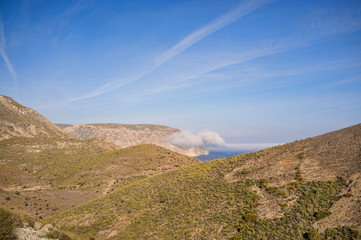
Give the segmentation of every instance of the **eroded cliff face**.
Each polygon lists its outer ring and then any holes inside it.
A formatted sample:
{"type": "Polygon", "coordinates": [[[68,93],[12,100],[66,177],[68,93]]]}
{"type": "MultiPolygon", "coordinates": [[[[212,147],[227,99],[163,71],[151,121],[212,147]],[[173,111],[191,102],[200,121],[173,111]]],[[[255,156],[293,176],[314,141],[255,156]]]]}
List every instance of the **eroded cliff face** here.
{"type": "Polygon", "coordinates": [[[97,137],[103,137],[121,147],[127,147],[139,144],[150,143],[155,144],[176,152],[190,156],[206,155],[208,154],[208,150],[198,147],[184,148],[180,148],[170,143],[168,139],[169,135],[180,130],[166,126],[161,125],[141,124],[79,124],[75,125],[63,124],[56,124],[67,133],[79,139],[87,139],[97,137]]]}
{"type": "Polygon", "coordinates": [[[31,108],[26,107],[18,103],[11,98],[6,96],[0,95],[0,140],[7,139],[14,136],[29,137],[41,137],[64,138],[71,138],[71,136],[67,134],[57,127],[53,125],[50,121],[31,108]]]}

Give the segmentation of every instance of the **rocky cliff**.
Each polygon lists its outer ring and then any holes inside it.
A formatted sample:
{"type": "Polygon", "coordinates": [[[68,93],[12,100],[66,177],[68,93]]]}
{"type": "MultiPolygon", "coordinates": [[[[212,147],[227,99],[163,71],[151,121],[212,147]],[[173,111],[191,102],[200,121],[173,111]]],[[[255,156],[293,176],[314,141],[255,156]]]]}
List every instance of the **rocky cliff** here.
{"type": "Polygon", "coordinates": [[[6,96],[0,95],[0,140],[7,139],[14,136],[31,137],[41,137],[64,138],[73,138],[67,134],[57,127],[53,125],[50,121],[32,109],[24,106],[18,103],[11,98],[6,96]]]}
{"type": "Polygon", "coordinates": [[[67,124],[55,124],[69,134],[80,139],[87,139],[97,137],[102,137],[122,147],[127,147],[139,144],[152,143],[176,152],[190,156],[205,155],[209,153],[206,149],[195,147],[183,149],[171,144],[168,140],[168,136],[181,130],[162,125],[140,124],[117,124],[114,123],[110,124],[79,124],[75,125],[67,124]]]}

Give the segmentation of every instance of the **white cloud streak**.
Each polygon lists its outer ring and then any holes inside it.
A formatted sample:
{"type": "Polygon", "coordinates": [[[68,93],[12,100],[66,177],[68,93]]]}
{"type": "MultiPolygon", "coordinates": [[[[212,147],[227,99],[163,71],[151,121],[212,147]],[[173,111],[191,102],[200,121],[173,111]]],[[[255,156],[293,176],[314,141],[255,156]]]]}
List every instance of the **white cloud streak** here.
{"type": "Polygon", "coordinates": [[[132,78],[127,79],[123,79],[110,82],[104,85],[93,91],[81,96],[73,98],[67,100],[68,103],[73,102],[98,96],[108,92],[126,85],[139,79],[149,73],[149,71],[145,72],[147,73],[142,73],[132,78]]]}
{"type": "Polygon", "coordinates": [[[127,80],[115,81],[111,83],[108,83],[93,91],[89,93],[82,96],[70,99],[69,102],[72,102],[84,99],[90,98],[101,95],[113,90],[117,89],[132,82],[139,80],[181,53],[206,37],[236,21],[255,10],[276,0],[245,0],[234,9],[221,16],[210,23],[204,26],[190,34],[184,38],[178,43],[154,59],[153,63],[153,67],[141,74],[137,77],[127,80]]]}
{"type": "Polygon", "coordinates": [[[17,87],[17,82],[18,84],[17,78],[17,74],[7,54],[6,49],[6,40],[4,32],[4,25],[1,19],[0,20],[0,54],[4,61],[10,73],[14,83],[16,89],[17,87]]]}
{"type": "Polygon", "coordinates": [[[178,43],[166,51],[154,60],[155,66],[159,66],[163,64],[184,51],[198,42],[209,35],[223,28],[232,23],[251,12],[273,1],[270,0],[249,0],[241,3],[233,10],[218,18],[212,22],[188,35],[178,43]]]}
{"type": "MultiPolygon", "coordinates": [[[[303,29],[303,33],[296,33],[282,39],[265,40],[257,44],[257,47],[245,50],[235,49],[227,54],[221,54],[217,56],[213,53],[205,53],[199,58],[192,56],[186,59],[192,59],[193,65],[198,67],[195,71],[192,70],[181,74],[177,76],[168,76],[158,80],[163,85],[154,84],[155,87],[149,88],[144,92],[138,92],[130,97],[129,101],[139,101],[143,100],[148,96],[191,86],[198,83],[195,80],[209,73],[237,64],[241,64],[256,59],[293,50],[297,48],[309,46],[319,39],[342,33],[359,31],[361,28],[361,23],[358,18],[349,14],[343,16],[334,18],[327,16],[314,20],[314,16],[303,19],[306,24],[303,29]],[[197,62],[203,62],[208,63],[203,66],[198,66],[197,62]]],[[[238,5],[236,8],[223,15],[206,25],[193,32],[154,59],[152,67],[137,76],[127,80],[118,80],[108,83],[93,91],[82,96],[71,99],[71,102],[98,96],[119,88],[133,82],[141,79],[161,66],[197,43],[206,37],[216,32],[234,22],[253,11],[273,1],[270,0],[261,0],[253,1],[247,0],[238,5]]]]}
{"type": "MultiPolygon", "coordinates": [[[[206,67],[199,67],[196,72],[193,71],[187,74],[183,73],[178,76],[170,76],[166,81],[162,81],[162,86],[150,89],[146,92],[131,96],[139,101],[143,100],[147,97],[155,94],[159,94],[166,91],[179,89],[192,86],[198,83],[195,80],[209,73],[229,67],[233,65],[246,63],[252,60],[272,55],[290,51],[301,47],[305,47],[311,45],[319,39],[333,35],[349,32],[355,32],[361,30],[361,22],[358,18],[344,15],[342,19],[338,18],[334,19],[330,17],[329,21],[324,20],[320,20],[313,25],[309,31],[310,33],[303,36],[293,35],[283,39],[274,40],[259,44],[256,48],[244,50],[235,50],[230,54],[221,54],[223,57],[212,56],[208,53],[204,55],[196,61],[201,62],[207,62],[206,67]]],[[[253,72],[251,77],[247,75],[248,81],[259,79],[268,79],[272,77],[298,75],[312,72],[325,71],[359,66],[360,62],[350,61],[346,65],[339,62],[331,62],[322,65],[312,66],[307,69],[301,69],[289,71],[283,70],[280,72],[268,71],[264,74],[257,69],[253,72]]],[[[193,59],[197,59],[193,56],[188,58],[193,59]]]]}
{"type": "Polygon", "coordinates": [[[56,17],[56,22],[58,26],[58,28],[61,28],[67,25],[68,25],[71,20],[71,18],[79,12],[86,8],[90,1],[78,0],[74,5],[70,7],[65,11],[61,14],[56,17]]]}

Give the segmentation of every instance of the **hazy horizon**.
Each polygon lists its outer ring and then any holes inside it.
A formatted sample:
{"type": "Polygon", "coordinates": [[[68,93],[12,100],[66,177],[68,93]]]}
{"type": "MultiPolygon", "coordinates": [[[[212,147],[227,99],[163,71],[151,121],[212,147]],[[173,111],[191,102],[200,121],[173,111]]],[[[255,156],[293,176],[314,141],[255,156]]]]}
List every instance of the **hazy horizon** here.
{"type": "Polygon", "coordinates": [[[237,0],[223,1],[64,1],[5,1],[0,2],[0,93],[11,97],[20,103],[36,110],[53,122],[74,124],[83,123],[93,123],[160,124],[188,131],[195,135],[205,131],[217,133],[226,143],[283,143],[314,136],[360,123],[361,116],[361,2],[356,0],[336,1],[237,0]]]}

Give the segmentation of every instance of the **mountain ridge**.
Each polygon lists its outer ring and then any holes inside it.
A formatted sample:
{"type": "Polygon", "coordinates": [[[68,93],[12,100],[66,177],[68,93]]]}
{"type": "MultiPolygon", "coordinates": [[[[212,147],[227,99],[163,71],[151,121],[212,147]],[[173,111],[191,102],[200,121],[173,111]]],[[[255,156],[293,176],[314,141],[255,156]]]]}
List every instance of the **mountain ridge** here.
{"type": "Polygon", "coordinates": [[[130,124],[108,123],[97,123],[93,124],[55,124],[67,133],[75,137],[83,140],[96,137],[102,137],[121,147],[127,147],[139,144],[152,143],[161,146],[170,150],[176,152],[190,156],[206,155],[209,153],[206,149],[199,147],[193,147],[181,148],[170,143],[169,136],[181,130],[162,125],[144,124],[130,124]]]}
{"type": "Polygon", "coordinates": [[[46,137],[73,138],[73,137],[67,134],[54,125],[47,119],[34,110],[28,107],[23,106],[10,97],[0,95],[0,140],[6,139],[10,138],[14,136],[35,137],[41,136],[46,137]]]}

